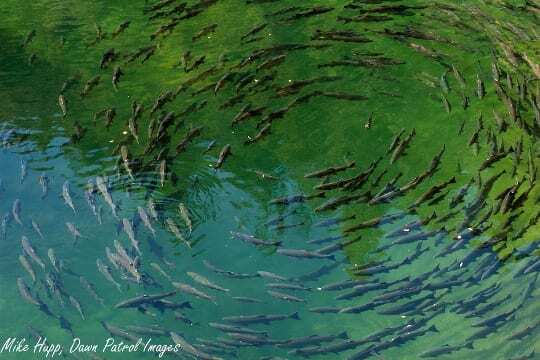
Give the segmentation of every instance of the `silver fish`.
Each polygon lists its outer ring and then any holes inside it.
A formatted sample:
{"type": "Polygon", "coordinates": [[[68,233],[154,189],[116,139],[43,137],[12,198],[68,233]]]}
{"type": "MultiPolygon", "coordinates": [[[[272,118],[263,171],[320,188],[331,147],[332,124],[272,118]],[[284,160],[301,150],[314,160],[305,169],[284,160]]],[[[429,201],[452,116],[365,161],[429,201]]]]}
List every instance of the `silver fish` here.
{"type": "Polygon", "coordinates": [[[58,98],[58,100],[59,106],[62,112],[62,115],[65,117],[67,114],[67,102],[65,96],[62,94],[60,94],[58,98]]]}
{"type": "Polygon", "coordinates": [[[184,338],[177,334],[171,331],[170,335],[175,344],[179,346],[181,351],[193,356],[197,359],[208,360],[223,360],[220,358],[218,358],[211,355],[203,352],[196,348],[192,345],[187,342],[184,338]]]}
{"type": "Polygon", "coordinates": [[[64,199],[66,205],[67,205],[73,210],[76,215],[77,213],[77,212],[70,194],[69,187],[69,182],[67,181],[65,181],[62,188],[62,195],[64,199]]]}
{"type": "Polygon", "coordinates": [[[25,300],[32,304],[37,306],[41,306],[42,304],[40,301],[31,294],[30,290],[22,278],[18,278],[17,281],[18,288],[21,295],[25,300]]]}
{"type": "Polygon", "coordinates": [[[116,282],[112,276],[111,272],[109,267],[102,263],[100,259],[96,259],[96,264],[98,268],[98,270],[106,279],[117,287],[118,291],[122,292],[120,284],[116,282]]]}
{"type": "Polygon", "coordinates": [[[78,300],[76,299],[71,295],[69,296],[69,300],[71,304],[79,313],[83,321],[84,319],[85,321],[85,317],[81,306],[78,300]]]}
{"type": "Polygon", "coordinates": [[[118,219],[117,212],[116,214],[117,207],[115,203],[113,201],[111,194],[110,194],[106,183],[104,178],[97,175],[96,180],[96,185],[106,202],[111,208],[114,217],[118,219]]]}
{"type": "Polygon", "coordinates": [[[67,222],[65,223],[67,227],[69,232],[73,235],[74,239],[76,240],[83,237],[79,231],[75,226],[74,224],[70,222],[67,222]]]}
{"type": "Polygon", "coordinates": [[[88,291],[93,298],[103,306],[104,306],[104,299],[100,298],[95,289],[94,285],[87,280],[87,279],[82,276],[80,276],[80,282],[83,287],[88,291]]]}
{"type": "Polygon", "coordinates": [[[134,177],[133,172],[130,166],[130,163],[128,151],[127,147],[124,145],[122,145],[120,149],[121,155],[123,161],[124,167],[129,176],[133,181],[134,179],[134,177]]]}
{"type": "Polygon", "coordinates": [[[12,207],[12,214],[15,221],[21,225],[23,225],[21,219],[20,220],[21,203],[20,199],[16,199],[13,204],[12,207]]]}
{"type": "Polygon", "coordinates": [[[163,187],[165,182],[166,176],[166,160],[164,159],[162,160],[161,160],[159,168],[160,177],[160,181],[161,187],[163,187]]]}
{"type": "Polygon", "coordinates": [[[31,219],[31,223],[33,228],[38,234],[41,238],[42,239],[44,239],[44,236],[40,228],[40,227],[35,220],[31,219]]]}
{"type": "Polygon", "coordinates": [[[27,237],[26,236],[22,236],[21,241],[22,247],[25,253],[35,262],[44,269],[45,269],[45,264],[37,254],[34,249],[31,245],[27,237]]]}
{"type": "Polygon", "coordinates": [[[190,294],[203,299],[211,301],[215,303],[215,299],[211,296],[187,284],[178,282],[173,282],[172,285],[179,290],[185,293],[190,294]]]}
{"type": "Polygon", "coordinates": [[[107,258],[112,265],[118,270],[119,269],[118,258],[117,260],[117,255],[113,253],[109,247],[106,247],[105,249],[107,258]]]}
{"type": "Polygon", "coordinates": [[[172,279],[169,274],[166,273],[160,266],[160,265],[154,262],[150,263],[150,265],[159,273],[167,279],[172,282],[172,279]]]}
{"type": "Polygon", "coordinates": [[[2,218],[1,227],[2,234],[2,238],[5,239],[7,235],[7,226],[8,226],[10,221],[11,221],[12,216],[10,212],[6,212],[2,218]]]}
{"type": "Polygon", "coordinates": [[[173,219],[167,218],[166,221],[166,223],[171,233],[179,240],[186,243],[188,246],[189,247],[191,248],[191,244],[187,241],[181,233],[180,230],[174,221],[173,219]]]}
{"type": "Polygon", "coordinates": [[[190,218],[188,209],[187,208],[183,203],[179,203],[178,208],[179,212],[181,217],[185,223],[189,231],[189,234],[191,234],[193,229],[191,218],[190,218]]]}
{"type": "Polygon", "coordinates": [[[58,265],[58,262],[55,254],[54,249],[50,248],[48,250],[48,257],[54,270],[58,273],[60,272],[58,265]]]}
{"type": "Polygon", "coordinates": [[[134,230],[131,221],[126,218],[123,218],[122,220],[123,226],[123,228],[131,242],[133,246],[139,255],[142,255],[141,251],[139,247],[139,243],[135,236],[134,230]]]}
{"type": "Polygon", "coordinates": [[[137,209],[140,218],[143,223],[148,229],[152,234],[155,238],[156,234],[154,228],[153,228],[148,214],[144,208],[140,206],[139,205],[137,209]]]}
{"type": "Polygon", "coordinates": [[[20,183],[22,184],[24,181],[27,175],[27,164],[26,160],[22,159],[20,163],[20,170],[21,168],[20,177],[20,183]]]}
{"type": "Polygon", "coordinates": [[[230,290],[226,289],[215,284],[209,281],[208,279],[201,275],[194,272],[187,272],[187,275],[191,277],[194,281],[205,287],[220,291],[227,292],[230,290]]]}
{"type": "Polygon", "coordinates": [[[84,193],[85,197],[86,200],[92,212],[96,217],[97,215],[97,207],[93,193],[90,189],[86,189],[84,193]]]}
{"type": "Polygon", "coordinates": [[[148,211],[151,217],[156,221],[160,220],[159,219],[159,214],[158,214],[156,205],[153,199],[151,198],[149,198],[148,203],[148,211]]]}
{"type": "Polygon", "coordinates": [[[48,188],[49,182],[48,176],[44,173],[42,173],[39,178],[39,182],[42,188],[42,193],[41,198],[43,199],[47,196],[48,192],[48,188]]]}
{"type": "Polygon", "coordinates": [[[28,273],[32,279],[32,280],[35,284],[36,280],[36,276],[35,273],[27,259],[24,255],[19,255],[18,260],[19,258],[19,261],[23,267],[28,273]]]}

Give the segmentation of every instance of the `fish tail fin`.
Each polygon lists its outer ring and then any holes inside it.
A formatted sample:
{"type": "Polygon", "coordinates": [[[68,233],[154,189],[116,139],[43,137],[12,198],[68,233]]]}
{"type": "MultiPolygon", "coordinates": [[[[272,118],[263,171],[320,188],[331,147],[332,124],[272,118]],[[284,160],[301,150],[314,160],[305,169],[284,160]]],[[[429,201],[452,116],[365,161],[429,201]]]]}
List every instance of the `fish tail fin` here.
{"type": "Polygon", "coordinates": [[[293,313],[290,317],[290,318],[298,320],[300,320],[300,317],[298,312],[293,313]]]}
{"type": "Polygon", "coordinates": [[[348,331],[344,331],[339,334],[338,335],[339,338],[344,339],[348,339],[349,337],[348,333],[346,332],[348,331]]]}
{"type": "Polygon", "coordinates": [[[439,331],[435,325],[433,325],[427,330],[431,330],[431,331],[439,333],[439,331]]]}
{"type": "Polygon", "coordinates": [[[474,341],[469,341],[463,346],[466,348],[470,349],[474,349],[473,342],[474,341]]]}

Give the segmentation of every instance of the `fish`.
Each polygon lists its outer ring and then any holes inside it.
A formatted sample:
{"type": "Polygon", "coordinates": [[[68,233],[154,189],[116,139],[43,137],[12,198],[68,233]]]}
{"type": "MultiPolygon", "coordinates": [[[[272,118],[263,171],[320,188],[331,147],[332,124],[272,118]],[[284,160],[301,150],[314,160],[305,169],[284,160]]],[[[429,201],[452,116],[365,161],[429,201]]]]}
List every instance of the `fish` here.
{"type": "Polygon", "coordinates": [[[171,332],[170,335],[174,343],[179,346],[181,351],[193,356],[197,359],[208,360],[222,360],[222,359],[206,353],[198,349],[192,345],[187,342],[183,337],[174,332],[171,332]]]}
{"type": "Polygon", "coordinates": [[[62,112],[62,116],[64,117],[67,116],[67,110],[68,112],[67,105],[67,101],[64,95],[62,94],[60,94],[58,98],[58,103],[60,108],[62,112]]]}
{"type": "Polygon", "coordinates": [[[151,223],[150,218],[148,214],[144,208],[140,206],[137,207],[138,214],[140,218],[143,223],[152,234],[155,238],[156,234],[156,233],[151,223]]]}
{"type": "Polygon", "coordinates": [[[154,262],[150,263],[150,265],[158,272],[163,276],[170,281],[173,281],[169,274],[168,274],[162,269],[160,265],[154,262]]]}
{"type": "Polygon", "coordinates": [[[252,235],[245,234],[237,232],[231,231],[232,238],[256,245],[267,246],[280,246],[282,243],[282,241],[270,241],[259,239],[255,237],[252,235]]]}
{"type": "Polygon", "coordinates": [[[32,219],[31,218],[31,223],[33,228],[40,237],[42,239],[44,239],[44,236],[41,230],[39,224],[38,226],[37,222],[32,219]]]}
{"type": "Polygon", "coordinates": [[[91,90],[99,84],[101,80],[101,76],[99,75],[97,75],[87,81],[81,93],[81,97],[84,97],[88,95],[91,90]]]}
{"type": "Polygon", "coordinates": [[[479,99],[482,99],[485,95],[485,87],[483,82],[479,75],[480,74],[477,74],[476,83],[477,87],[476,88],[476,93],[479,99]]]}
{"type": "Polygon", "coordinates": [[[341,166],[333,166],[317,171],[304,175],[305,178],[318,178],[325,177],[331,175],[333,175],[339,172],[352,168],[356,166],[356,162],[355,161],[351,161],[341,166]]]}
{"type": "Polygon", "coordinates": [[[260,129],[260,130],[254,137],[248,136],[248,138],[244,143],[244,145],[252,144],[256,142],[264,137],[269,133],[271,128],[271,124],[269,123],[260,129]]]}
{"type": "Polygon", "coordinates": [[[205,277],[197,273],[193,272],[187,272],[187,275],[193,279],[196,282],[205,287],[216,290],[224,292],[228,292],[231,290],[222,287],[211,282],[205,277]]]}
{"type": "Polygon", "coordinates": [[[192,233],[193,229],[192,221],[190,217],[188,208],[182,203],[178,203],[178,210],[181,218],[182,218],[188,229],[190,234],[192,233]]]}
{"type": "Polygon", "coordinates": [[[41,306],[42,305],[41,301],[32,295],[29,288],[26,284],[22,278],[18,278],[17,281],[18,288],[21,295],[26,301],[32,304],[37,306],[41,306]]]}
{"type": "Polygon", "coordinates": [[[241,302],[250,303],[263,303],[263,301],[255,298],[247,297],[231,297],[231,299],[241,302]]]}
{"type": "Polygon", "coordinates": [[[34,271],[27,259],[24,255],[19,255],[18,260],[19,258],[19,261],[23,267],[28,273],[32,279],[32,280],[35,284],[36,280],[36,276],[34,271]]]}
{"type": "Polygon", "coordinates": [[[279,180],[279,178],[275,176],[271,175],[267,173],[265,173],[259,170],[253,170],[253,174],[254,173],[259,177],[262,179],[269,180],[279,180]]]}
{"type": "Polygon", "coordinates": [[[300,348],[305,347],[309,345],[319,345],[324,342],[329,342],[340,339],[349,339],[348,333],[344,331],[340,333],[335,335],[312,335],[300,338],[290,339],[281,344],[276,345],[281,348],[300,348]]]}
{"type": "Polygon", "coordinates": [[[74,238],[75,242],[78,238],[82,238],[83,237],[79,231],[74,224],[70,222],[66,222],[66,227],[67,227],[69,232],[71,233],[74,238]]]}
{"type": "Polygon", "coordinates": [[[228,156],[232,154],[231,150],[231,146],[230,144],[226,144],[222,149],[220,153],[217,161],[214,165],[213,167],[216,169],[217,169],[221,168],[225,160],[228,156]]]}
{"type": "Polygon", "coordinates": [[[296,203],[303,203],[307,200],[310,200],[316,198],[322,198],[326,197],[324,192],[319,192],[314,194],[308,195],[301,194],[282,197],[270,200],[269,204],[282,205],[290,205],[296,203]]]}
{"type": "Polygon", "coordinates": [[[128,325],[127,327],[126,325],[126,330],[142,335],[153,336],[167,336],[169,333],[169,331],[165,329],[155,326],[157,325],[153,325],[150,327],[142,326],[128,325]]]}
{"type": "Polygon", "coordinates": [[[134,177],[133,172],[130,166],[130,163],[128,151],[127,147],[124,145],[123,144],[120,148],[122,160],[123,160],[124,167],[129,176],[133,181],[134,179],[134,177]]]}
{"type": "Polygon", "coordinates": [[[98,295],[93,284],[88,281],[87,279],[82,276],[80,276],[80,282],[83,288],[85,288],[90,295],[99,303],[103,306],[105,306],[104,304],[104,300],[98,295]]]}
{"type": "Polygon", "coordinates": [[[69,295],[69,300],[71,304],[78,312],[83,320],[85,320],[84,311],[83,313],[82,307],[78,300],[71,295],[69,295]]]}
{"type": "Polygon", "coordinates": [[[161,187],[164,187],[165,182],[166,178],[167,170],[167,164],[166,159],[162,159],[159,165],[160,183],[161,187]]]}
{"type": "Polygon", "coordinates": [[[208,268],[210,270],[223,275],[234,278],[251,278],[259,276],[260,275],[254,274],[250,274],[238,273],[231,271],[221,269],[217,267],[211,263],[207,260],[203,260],[203,262],[204,266],[208,268]]]}
{"type": "Polygon", "coordinates": [[[118,90],[118,84],[120,81],[120,79],[124,74],[120,67],[119,66],[115,66],[113,70],[112,77],[112,85],[115,90],[118,90]]]}
{"type": "Polygon", "coordinates": [[[131,21],[127,20],[128,21],[124,21],[118,25],[118,26],[111,34],[111,38],[115,39],[114,38],[122,33],[128,28],[131,23],[131,21]]]}
{"type": "Polygon", "coordinates": [[[266,291],[271,296],[278,299],[291,302],[297,302],[306,303],[307,301],[298,297],[288,294],[276,291],[270,290],[266,291]]]}
{"type": "Polygon", "coordinates": [[[47,196],[48,192],[48,188],[49,182],[48,176],[44,173],[42,173],[39,178],[39,182],[42,188],[42,193],[41,198],[43,199],[47,196]]]}
{"type": "Polygon", "coordinates": [[[449,185],[455,183],[456,181],[455,177],[452,177],[452,178],[442,183],[434,185],[425,192],[416,200],[409,206],[409,209],[413,209],[416,208],[425,202],[431,199],[437,194],[449,185]]]}
{"type": "Polygon", "coordinates": [[[135,234],[133,227],[133,226],[130,220],[126,218],[122,218],[123,229],[124,231],[128,236],[133,246],[139,255],[142,255],[139,245],[139,241],[136,239],[135,234]]]}
{"type": "Polygon", "coordinates": [[[113,201],[111,194],[109,192],[108,187],[103,177],[97,176],[96,179],[96,185],[106,202],[110,207],[114,217],[118,219],[118,216],[116,212],[117,208],[117,206],[113,201]]]}
{"type": "Polygon", "coordinates": [[[162,293],[149,295],[145,294],[119,302],[113,307],[117,308],[121,308],[138,307],[145,304],[149,304],[175,295],[177,291],[170,291],[162,293]]]}
{"type": "Polygon", "coordinates": [[[203,37],[215,32],[216,29],[218,25],[216,24],[210,24],[202,29],[198,32],[192,37],[192,42],[194,42],[198,40],[203,37]]]}
{"type": "Polygon", "coordinates": [[[202,299],[208,300],[215,303],[215,298],[191,286],[187,284],[178,282],[173,282],[172,285],[177,289],[183,292],[188,294],[193,295],[202,299]]]}
{"type": "Polygon", "coordinates": [[[35,29],[33,29],[29,31],[25,37],[24,42],[23,40],[22,46],[23,48],[29,45],[35,37],[36,35],[37,34],[35,29]]]}
{"type": "Polygon", "coordinates": [[[326,259],[335,260],[335,259],[334,255],[322,254],[317,252],[313,252],[308,250],[302,249],[294,249],[278,248],[275,253],[282,255],[290,257],[301,258],[307,258],[326,259]]]}
{"type": "Polygon", "coordinates": [[[26,236],[22,236],[21,241],[22,247],[25,253],[37,264],[44,269],[45,269],[45,265],[41,258],[38,256],[35,250],[30,243],[27,237],[26,236]]]}
{"type": "Polygon", "coordinates": [[[110,282],[118,289],[118,291],[122,292],[120,284],[116,282],[112,276],[110,269],[107,265],[103,264],[100,259],[97,259],[96,262],[97,267],[100,273],[110,282]]]}
{"type": "Polygon", "coordinates": [[[282,63],[283,63],[287,56],[286,54],[282,54],[271,58],[263,62],[257,66],[256,71],[267,70],[282,63]]]}
{"type": "Polygon", "coordinates": [[[245,34],[241,36],[241,39],[242,41],[258,33],[267,27],[268,23],[262,23],[260,24],[255,26],[245,34]]]}
{"type": "Polygon", "coordinates": [[[140,339],[125,330],[107,323],[103,321],[101,321],[102,326],[108,331],[111,335],[126,339],[134,343],[139,343],[140,339]]]}
{"type": "Polygon", "coordinates": [[[209,325],[211,327],[227,333],[237,333],[242,334],[261,335],[266,336],[269,334],[265,331],[258,331],[243,327],[225,324],[220,323],[210,322],[209,325]]]}
{"type": "Polygon", "coordinates": [[[20,199],[16,199],[13,204],[12,207],[12,215],[16,222],[20,224],[21,225],[23,225],[21,219],[20,220],[21,203],[20,199]]]}
{"type": "Polygon", "coordinates": [[[108,64],[116,59],[118,55],[115,50],[114,48],[108,48],[102,56],[101,60],[100,61],[100,69],[105,69],[108,65],[108,64]]]}
{"type": "Polygon", "coordinates": [[[284,314],[266,314],[250,315],[230,316],[221,318],[223,321],[235,324],[253,324],[262,323],[267,324],[274,321],[278,321],[282,320],[291,319],[300,320],[300,315],[296,312],[288,315],[284,314]]]}
{"type": "Polygon", "coordinates": [[[191,243],[185,239],[180,230],[174,221],[170,218],[166,218],[165,221],[168,227],[170,232],[179,240],[183,242],[189,247],[191,248],[191,243]]]}
{"type": "Polygon", "coordinates": [[[74,205],[72,198],[70,194],[70,186],[68,181],[65,181],[62,188],[62,195],[64,199],[65,204],[69,206],[74,212],[76,215],[77,213],[77,211],[74,205]]]}

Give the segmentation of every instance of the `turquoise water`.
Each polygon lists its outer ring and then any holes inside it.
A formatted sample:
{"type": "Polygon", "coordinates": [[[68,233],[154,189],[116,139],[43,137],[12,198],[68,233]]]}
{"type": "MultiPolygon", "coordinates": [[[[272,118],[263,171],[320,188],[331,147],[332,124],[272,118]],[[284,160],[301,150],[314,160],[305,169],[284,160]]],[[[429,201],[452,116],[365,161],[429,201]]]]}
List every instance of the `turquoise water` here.
{"type": "MultiPolygon", "coordinates": [[[[64,358],[138,359],[156,356],[149,352],[101,352],[108,337],[131,344],[135,337],[156,344],[175,344],[170,332],[179,334],[202,354],[185,345],[167,356],[234,359],[295,358],[357,359],[480,358],[535,358],[538,351],[537,280],[536,137],[538,133],[538,5],[533,2],[436,3],[420,1],[343,2],[233,1],[169,2],[155,11],[151,2],[28,2],[6,1],[2,10],[1,109],[2,214],[6,214],[6,233],[1,242],[1,345],[10,337],[25,338],[33,347],[38,333],[50,343],[64,345],[64,358]],[[176,289],[173,283],[187,284],[212,297],[210,301],[179,290],[167,299],[177,304],[188,301],[191,306],[171,311],[150,300],[139,308],[115,308],[119,302],[144,294],[159,294],[176,289]],[[240,326],[268,334],[254,338],[218,330],[211,323],[234,325],[229,317],[256,314],[288,315],[287,319],[240,326]],[[101,224],[84,198],[88,182],[98,177],[106,179],[117,217],[99,189],[92,195],[101,211],[101,224]],[[115,253],[115,240],[121,243],[143,278],[139,282],[107,258],[106,247],[115,253]],[[45,266],[25,255],[37,282],[20,263],[22,236],[26,237],[45,266]],[[150,218],[155,237],[138,216],[138,206],[147,210],[150,199],[158,205],[158,219],[150,218]],[[74,338],[99,346],[98,353],[68,351],[74,338]],[[134,100],[143,106],[135,137],[129,125],[134,100]],[[293,347],[292,339],[313,335],[326,336],[331,340],[293,347]],[[355,165],[320,178],[305,178],[306,174],[351,163],[355,165]],[[239,233],[279,245],[252,245],[233,235],[239,233]],[[19,277],[27,285],[38,306],[20,296],[19,277]],[[121,220],[131,223],[141,253],[137,252],[121,220]],[[175,113],[173,122],[159,136],[159,124],[170,111],[175,113]],[[96,259],[107,266],[119,289],[98,270],[96,259]],[[211,289],[196,281],[197,273],[227,291],[211,289]],[[179,21],[170,34],[151,36],[158,28],[179,21]],[[288,249],[305,250],[310,258],[286,257],[288,249]],[[100,69],[100,62],[107,50],[114,49],[112,62],[100,69]],[[124,337],[107,332],[102,322],[128,332],[124,337]],[[75,212],[61,195],[67,180],[75,212]],[[214,168],[226,144],[232,150],[218,169],[214,168]],[[86,83],[99,74],[101,80],[82,97],[86,83]],[[287,204],[275,204],[275,198],[307,196],[287,204]],[[13,203],[19,199],[21,225],[13,217],[13,203]],[[80,276],[90,282],[102,304],[81,283],[80,276]],[[115,88],[111,80],[116,65],[123,71],[115,88]],[[48,178],[48,194],[43,198],[39,177],[48,178]],[[71,223],[82,236],[75,240],[65,223],[71,223]],[[469,183],[462,202],[450,201],[469,183]],[[47,279],[56,281],[60,295],[51,292],[47,279]],[[70,300],[70,296],[81,304],[84,320],[70,300]],[[278,274],[281,280],[260,276],[260,271],[278,274]],[[322,220],[346,219],[323,227],[322,220]],[[49,248],[62,264],[49,261],[49,248]],[[241,302],[236,297],[254,298],[261,302],[241,302]],[[403,130],[395,148],[390,148],[394,137],[403,130]],[[170,231],[170,222],[178,226],[179,236],[170,231]],[[178,152],[177,147],[189,134],[193,135],[178,152]],[[32,226],[32,220],[40,226],[43,239],[32,226]],[[127,161],[122,160],[121,146],[128,150],[127,161]],[[313,311],[323,306],[334,310],[324,313],[313,311]],[[268,124],[260,139],[247,145],[268,124]],[[497,117],[504,118],[505,130],[499,128],[497,117]],[[439,153],[438,165],[426,172],[439,153]],[[490,187],[490,178],[505,171],[490,187]],[[340,290],[329,285],[346,281],[340,290]],[[190,218],[179,213],[180,202],[190,218]],[[157,98],[171,91],[162,104],[157,98]],[[509,103],[518,110],[514,120],[509,103]],[[97,40],[96,26],[105,35],[97,40]],[[490,155],[498,160],[486,166],[490,155]],[[181,65],[189,51],[188,66],[181,65]],[[23,162],[27,173],[21,182],[23,162]],[[343,204],[328,205],[335,198],[343,204]]],[[[46,357],[28,352],[1,352],[1,359],[46,357]]]]}

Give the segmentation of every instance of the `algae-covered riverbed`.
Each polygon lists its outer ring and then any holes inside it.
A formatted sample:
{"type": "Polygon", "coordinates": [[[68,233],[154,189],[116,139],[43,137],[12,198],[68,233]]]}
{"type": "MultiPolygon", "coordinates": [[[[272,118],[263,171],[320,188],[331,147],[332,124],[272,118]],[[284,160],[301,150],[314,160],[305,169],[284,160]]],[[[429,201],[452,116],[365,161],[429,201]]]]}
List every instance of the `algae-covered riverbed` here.
{"type": "Polygon", "coordinates": [[[0,9],[0,145],[1,180],[0,277],[0,359],[45,359],[49,348],[57,359],[149,359],[158,356],[203,359],[538,359],[540,319],[537,306],[539,193],[537,178],[540,126],[540,3],[536,0],[434,1],[412,0],[287,1],[283,0],[31,1],[4,0],[0,9]]]}

